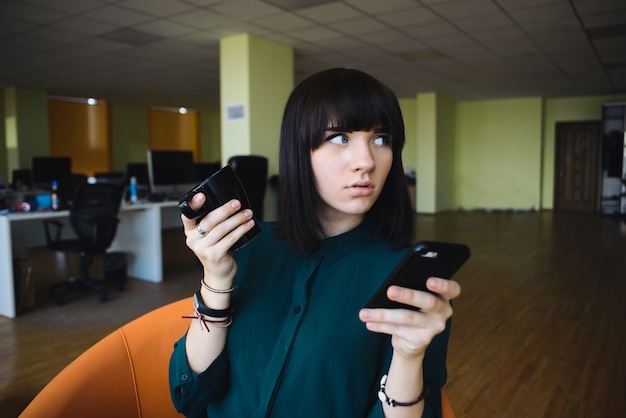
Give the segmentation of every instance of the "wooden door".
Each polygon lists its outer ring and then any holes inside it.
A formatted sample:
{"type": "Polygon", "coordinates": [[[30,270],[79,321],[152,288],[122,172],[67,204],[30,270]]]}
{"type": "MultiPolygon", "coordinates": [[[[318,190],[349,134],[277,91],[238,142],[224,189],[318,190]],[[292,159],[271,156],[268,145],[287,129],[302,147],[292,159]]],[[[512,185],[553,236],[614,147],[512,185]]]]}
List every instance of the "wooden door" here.
{"type": "Polygon", "coordinates": [[[587,122],[565,122],[556,124],[554,206],[555,210],[568,211],[596,212],[598,207],[599,171],[601,140],[601,121],[589,121],[587,122]]]}

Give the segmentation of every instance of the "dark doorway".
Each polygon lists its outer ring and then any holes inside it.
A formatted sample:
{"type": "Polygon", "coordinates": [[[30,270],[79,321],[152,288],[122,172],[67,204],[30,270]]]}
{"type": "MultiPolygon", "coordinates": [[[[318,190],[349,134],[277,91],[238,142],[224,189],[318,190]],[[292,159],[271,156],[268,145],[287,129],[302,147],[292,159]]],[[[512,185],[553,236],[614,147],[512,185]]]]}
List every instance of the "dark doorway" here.
{"type": "Polygon", "coordinates": [[[555,210],[564,211],[596,212],[598,208],[599,170],[601,139],[601,121],[587,121],[585,122],[564,122],[556,124],[554,204],[555,210]]]}

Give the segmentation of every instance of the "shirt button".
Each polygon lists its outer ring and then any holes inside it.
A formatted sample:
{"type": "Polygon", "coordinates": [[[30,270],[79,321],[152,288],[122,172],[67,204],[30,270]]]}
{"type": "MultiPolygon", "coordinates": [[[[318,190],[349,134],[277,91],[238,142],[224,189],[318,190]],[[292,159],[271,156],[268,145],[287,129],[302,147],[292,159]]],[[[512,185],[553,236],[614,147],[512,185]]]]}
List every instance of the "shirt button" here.
{"type": "Polygon", "coordinates": [[[302,308],[300,306],[296,306],[294,309],[294,313],[299,314],[301,312],[302,308]]]}
{"type": "Polygon", "coordinates": [[[184,373],[181,373],[180,378],[181,381],[183,382],[187,382],[189,378],[188,374],[184,373]]]}

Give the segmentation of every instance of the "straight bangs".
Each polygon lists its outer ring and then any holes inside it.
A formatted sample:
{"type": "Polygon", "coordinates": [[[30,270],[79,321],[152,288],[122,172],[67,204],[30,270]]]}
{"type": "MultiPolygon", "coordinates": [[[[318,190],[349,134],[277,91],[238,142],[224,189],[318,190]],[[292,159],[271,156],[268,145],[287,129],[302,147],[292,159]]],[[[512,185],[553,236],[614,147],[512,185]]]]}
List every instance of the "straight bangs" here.
{"type": "Polygon", "coordinates": [[[400,113],[399,107],[392,91],[370,76],[364,73],[347,73],[342,77],[338,77],[331,79],[312,92],[309,103],[318,104],[307,113],[311,118],[304,124],[310,128],[307,134],[308,145],[310,150],[315,150],[323,143],[328,127],[334,127],[349,131],[362,131],[379,130],[391,136],[394,154],[401,152],[405,140],[404,133],[404,125],[402,119],[398,117],[400,113]]]}

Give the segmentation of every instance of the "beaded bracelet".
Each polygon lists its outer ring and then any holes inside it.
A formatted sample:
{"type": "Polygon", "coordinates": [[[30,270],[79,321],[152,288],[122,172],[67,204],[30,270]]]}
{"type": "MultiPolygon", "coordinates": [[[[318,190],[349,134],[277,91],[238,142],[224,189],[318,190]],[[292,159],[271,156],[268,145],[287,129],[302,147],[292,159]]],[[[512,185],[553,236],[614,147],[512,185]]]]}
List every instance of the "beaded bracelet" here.
{"type": "Polygon", "coordinates": [[[232,286],[231,288],[227,289],[216,289],[209,286],[205,283],[204,279],[200,279],[202,280],[200,282],[202,287],[209,291],[213,293],[223,294],[232,293],[236,288],[236,286],[232,286]]]}
{"type": "Polygon", "coordinates": [[[391,398],[389,398],[385,391],[386,385],[387,375],[385,374],[382,378],[380,382],[380,386],[378,396],[381,402],[388,405],[392,407],[409,407],[415,405],[424,400],[427,395],[427,391],[425,388],[415,401],[409,402],[399,402],[391,398]]]}

